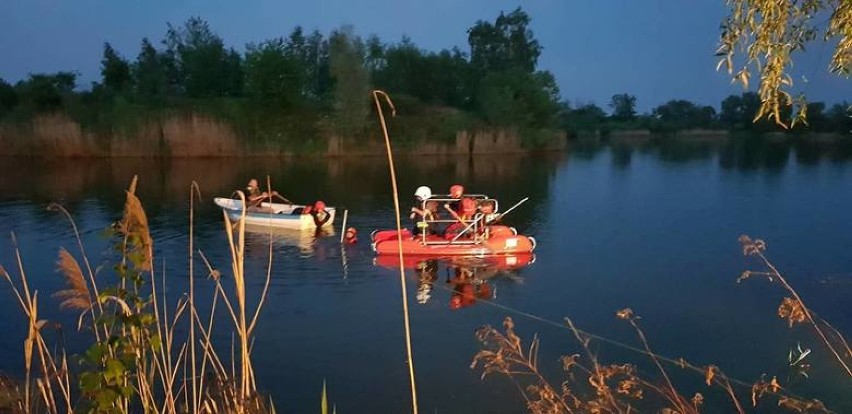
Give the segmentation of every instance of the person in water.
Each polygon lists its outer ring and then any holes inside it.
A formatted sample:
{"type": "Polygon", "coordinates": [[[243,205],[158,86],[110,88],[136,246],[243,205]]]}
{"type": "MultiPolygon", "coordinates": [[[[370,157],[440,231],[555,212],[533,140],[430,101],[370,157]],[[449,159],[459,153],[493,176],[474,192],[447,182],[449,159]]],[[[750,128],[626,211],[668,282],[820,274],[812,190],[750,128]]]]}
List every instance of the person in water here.
{"type": "Polygon", "coordinates": [[[357,232],[355,228],[353,227],[349,227],[346,231],[344,237],[344,242],[348,244],[353,244],[357,243],[357,232]]]}
{"type": "Polygon", "coordinates": [[[326,209],[326,204],[321,200],[317,200],[313,206],[306,206],[302,212],[302,214],[307,214],[312,216],[315,226],[316,224],[317,229],[321,229],[330,219],[331,215],[326,209]]]}
{"type": "Polygon", "coordinates": [[[415,192],[415,199],[417,203],[411,210],[410,219],[415,220],[415,226],[413,234],[430,234],[434,233],[429,226],[430,221],[438,219],[438,203],[433,200],[429,200],[432,196],[432,192],[430,188],[425,186],[420,186],[415,192]]]}

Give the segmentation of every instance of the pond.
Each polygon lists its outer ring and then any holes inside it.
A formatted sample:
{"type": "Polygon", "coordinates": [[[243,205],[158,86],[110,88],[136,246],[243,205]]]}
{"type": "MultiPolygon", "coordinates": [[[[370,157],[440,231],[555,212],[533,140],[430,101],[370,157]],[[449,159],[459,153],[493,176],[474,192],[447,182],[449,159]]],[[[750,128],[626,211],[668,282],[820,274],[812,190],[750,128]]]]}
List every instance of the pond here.
{"type": "MultiPolygon", "coordinates": [[[[852,411],[849,379],[811,330],[800,324],[791,329],[775,314],[785,293],[780,285],[757,277],[736,283],[743,270],[762,270],[756,261],[743,257],[738,238],[742,233],[767,241],[769,257],[814,311],[848,336],[852,329],[852,169],[852,151],[845,147],[744,140],[725,143],[601,144],[573,145],[569,152],[543,155],[471,157],[408,157],[397,159],[402,208],[412,206],[414,189],[425,184],[442,193],[453,184],[499,199],[504,209],[525,197],[531,197],[503,220],[538,241],[533,263],[493,268],[478,262],[439,262],[427,271],[406,270],[415,369],[421,413],[524,412],[524,401],[513,383],[500,375],[480,379],[481,370],[469,366],[480,345],[473,333],[482,325],[500,326],[511,315],[525,344],[537,334],[541,342],[539,366],[555,385],[563,379],[559,357],[582,351],[563,321],[567,316],[582,330],[608,339],[590,344],[602,361],[637,363],[650,379],[659,379],[646,357],[626,347],[642,347],[633,329],[614,315],[619,309],[632,308],[655,353],[675,359],[682,357],[698,366],[717,365],[730,377],[751,384],[763,374],[776,375],[795,394],[820,399],[837,412],[852,411]],[[811,349],[809,377],[791,375],[787,354],[798,346],[811,349]],[[461,271],[474,275],[477,283],[464,287],[456,280],[461,271]],[[476,293],[454,300],[464,288],[476,293]]],[[[79,254],[71,227],[61,214],[45,209],[50,202],[60,202],[73,215],[93,266],[104,264],[113,254],[104,230],[121,217],[125,190],[134,175],[139,175],[138,192],[151,225],[158,276],[165,266],[167,296],[173,301],[188,290],[190,182],[197,181],[201,193],[194,219],[194,245],[226,278],[230,271],[230,255],[221,212],[211,199],[229,196],[254,176],[264,183],[268,174],[275,189],[296,202],[323,201],[348,210],[348,225],[359,229],[359,243],[340,247],[340,214],[331,233],[323,236],[289,234],[272,236],[272,282],[258,324],[253,354],[259,389],[272,396],[279,412],[318,412],[323,381],[338,412],[405,412],[410,409],[399,271],[375,262],[368,238],[372,230],[395,226],[386,158],[320,159],[307,157],[294,160],[252,159],[216,160],[53,160],[7,159],[0,161],[0,264],[17,275],[12,231],[31,285],[40,292],[41,317],[60,322],[70,352],[83,352],[85,336],[75,331],[76,314],[59,310],[59,300],[50,296],[65,285],[55,266],[60,246],[79,254]]],[[[7,286],[1,288],[0,371],[20,375],[23,366],[21,344],[26,335],[26,321],[7,286]]],[[[246,268],[250,301],[255,302],[263,289],[270,250],[269,234],[247,235],[246,268]]],[[[687,396],[708,392],[701,375],[667,365],[687,396]]],[[[195,277],[198,298],[212,298],[212,283],[202,260],[196,254],[195,277]]],[[[230,328],[222,312],[223,328],[214,335],[229,354],[230,328]]],[[[736,387],[745,404],[750,401],[750,389],[736,387]]],[[[722,411],[734,410],[721,399],[722,411]]]]}

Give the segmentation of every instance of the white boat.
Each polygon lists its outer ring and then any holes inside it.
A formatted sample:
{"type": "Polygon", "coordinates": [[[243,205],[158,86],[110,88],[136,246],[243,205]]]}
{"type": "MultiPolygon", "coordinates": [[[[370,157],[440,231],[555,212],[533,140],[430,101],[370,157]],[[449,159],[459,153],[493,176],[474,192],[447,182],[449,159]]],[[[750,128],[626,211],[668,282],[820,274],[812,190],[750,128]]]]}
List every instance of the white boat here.
{"type": "MultiPolygon", "coordinates": [[[[301,214],[305,205],[263,202],[259,207],[250,207],[246,210],[245,225],[259,226],[298,230],[314,229],[318,228],[311,214],[301,214]]],[[[242,200],[217,197],[213,201],[226,212],[231,220],[238,222],[241,218],[243,211],[243,205],[242,200]]],[[[329,218],[321,227],[327,227],[332,226],[336,211],[335,207],[326,207],[325,209],[329,214],[329,218]]]]}

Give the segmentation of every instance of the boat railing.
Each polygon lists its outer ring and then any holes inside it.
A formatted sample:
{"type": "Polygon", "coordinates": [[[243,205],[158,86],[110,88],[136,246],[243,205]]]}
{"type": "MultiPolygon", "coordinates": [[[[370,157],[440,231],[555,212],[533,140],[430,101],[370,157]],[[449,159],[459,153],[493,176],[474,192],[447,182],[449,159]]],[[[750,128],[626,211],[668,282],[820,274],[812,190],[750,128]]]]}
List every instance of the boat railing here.
{"type": "MultiPolygon", "coordinates": [[[[465,197],[476,200],[477,209],[486,205],[490,205],[490,212],[484,214],[479,211],[471,219],[461,222],[454,217],[443,219],[431,217],[431,218],[421,216],[416,224],[420,231],[421,243],[425,245],[462,244],[480,244],[487,236],[484,226],[485,222],[484,218],[492,217],[496,215],[499,208],[498,201],[485,195],[475,195],[465,195],[465,197]],[[433,226],[445,226],[444,231],[450,228],[452,224],[463,223],[465,226],[462,231],[449,241],[430,241],[427,239],[428,233],[428,229],[433,226]],[[465,236],[469,236],[462,239],[460,239],[465,236]]],[[[458,198],[438,196],[421,201],[420,208],[423,211],[431,211],[434,213],[440,212],[440,204],[444,204],[462,201],[458,198]],[[433,205],[431,209],[426,206],[430,203],[438,203],[438,206],[433,205]]]]}

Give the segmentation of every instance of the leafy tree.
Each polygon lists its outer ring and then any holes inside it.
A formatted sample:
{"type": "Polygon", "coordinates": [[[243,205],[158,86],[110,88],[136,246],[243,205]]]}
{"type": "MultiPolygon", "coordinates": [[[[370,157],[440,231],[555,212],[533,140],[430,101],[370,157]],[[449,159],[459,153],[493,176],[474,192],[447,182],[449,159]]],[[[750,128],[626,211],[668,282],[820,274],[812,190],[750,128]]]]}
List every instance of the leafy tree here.
{"type": "Polygon", "coordinates": [[[377,35],[372,35],[367,38],[366,45],[366,66],[370,74],[373,75],[383,70],[387,64],[385,57],[385,47],[377,35]]]}
{"type": "Polygon", "coordinates": [[[330,69],[329,43],[318,30],[314,30],[307,39],[307,58],[305,64],[307,68],[308,76],[308,95],[316,102],[322,104],[329,100],[333,86],[333,82],[330,69]]]}
{"type": "Polygon", "coordinates": [[[744,117],[743,110],[743,100],[741,96],[734,95],[730,95],[721,102],[720,122],[727,127],[732,128],[741,123],[744,117]]]}
{"type": "Polygon", "coordinates": [[[558,92],[554,79],[549,72],[541,72],[531,75],[516,70],[490,73],[482,81],[479,90],[479,100],[482,113],[489,122],[496,125],[514,125],[528,127],[548,127],[553,125],[558,108],[557,104],[558,92]]]}
{"type": "Polygon", "coordinates": [[[109,89],[115,91],[123,91],[131,86],[132,81],[129,63],[116,52],[108,42],[104,44],[103,57],[101,63],[101,73],[104,86],[109,89]]]}
{"type": "Polygon", "coordinates": [[[61,108],[63,103],[63,98],[71,94],[76,85],[76,80],[77,74],[72,72],[58,72],[54,74],[31,74],[27,80],[17,82],[15,88],[23,103],[27,104],[37,111],[52,111],[61,108]]]}
{"type": "Polygon", "coordinates": [[[174,55],[171,51],[161,52],[157,51],[147,38],[142,38],[140,52],[131,69],[135,84],[136,93],[144,98],[161,97],[176,94],[179,89],[179,75],[174,55]]]}
{"type": "Polygon", "coordinates": [[[617,94],[612,96],[609,106],[612,110],[612,119],[618,121],[633,121],[636,117],[636,97],[625,93],[623,94],[617,94]]]}
{"type": "Polygon", "coordinates": [[[366,119],[369,112],[368,102],[368,95],[370,88],[368,75],[364,65],[365,47],[360,38],[354,35],[351,27],[347,26],[333,32],[330,36],[329,43],[330,70],[334,83],[334,108],[339,127],[344,131],[356,133],[364,128],[366,119]]]}
{"type": "Polygon", "coordinates": [[[717,68],[724,67],[733,78],[748,87],[753,71],[757,72],[760,80],[758,89],[761,103],[755,119],[766,118],[786,127],[804,118],[806,108],[803,95],[795,99],[792,95],[793,81],[787,72],[792,64],[792,54],[797,51],[803,51],[808,44],[819,38],[834,45],[834,52],[830,66],[830,72],[848,77],[852,71],[852,0],[729,0],[730,13],[721,26],[720,45],[717,52],[721,59],[717,68]],[[796,115],[790,122],[783,119],[783,107],[796,108],[796,115]],[[734,62],[741,53],[743,62],[734,62]],[[822,23],[827,14],[827,24],[822,23]]]}
{"type": "Polygon", "coordinates": [[[826,115],[828,122],[828,129],[834,132],[845,134],[852,134],[852,104],[846,102],[833,105],[826,115]]]}
{"type": "Polygon", "coordinates": [[[575,109],[571,109],[569,104],[566,102],[560,105],[560,111],[558,115],[560,127],[567,131],[591,131],[598,130],[605,121],[607,117],[606,111],[596,105],[591,103],[580,105],[575,109]]]}
{"type": "Polygon", "coordinates": [[[716,116],[716,112],[714,108],[709,106],[702,107],[685,100],[672,100],[664,104],[659,106],[653,110],[652,114],[660,120],[665,125],[671,128],[677,129],[694,128],[706,128],[712,126],[715,121],[716,116]]]}
{"type": "Polygon", "coordinates": [[[242,62],[239,54],[232,49],[226,49],[222,40],[219,36],[212,32],[207,22],[197,17],[193,17],[186,21],[183,26],[177,28],[169,24],[165,43],[169,50],[176,56],[184,91],[189,97],[206,97],[239,96],[242,92],[242,62]]]}
{"type": "Polygon", "coordinates": [[[288,52],[288,46],[282,38],[264,41],[258,45],[248,44],[245,61],[246,81],[246,92],[253,99],[262,104],[286,109],[298,106],[301,100],[307,72],[293,52],[288,52]]]}
{"type": "MultiPolygon", "coordinates": [[[[766,119],[759,119],[755,117],[760,111],[761,102],[758,94],[753,92],[747,92],[739,96],[732,95],[726,98],[721,104],[721,109],[720,120],[722,124],[734,129],[743,129],[757,131],[767,131],[775,129],[772,122],[766,119]]],[[[791,115],[790,108],[785,108],[779,113],[783,119],[789,120],[791,115]]]]}
{"type": "Polygon", "coordinates": [[[1,117],[18,105],[18,98],[17,94],[15,90],[11,85],[1,78],[0,79],[0,117],[1,117]]]}
{"type": "Polygon", "coordinates": [[[471,51],[471,64],[480,73],[509,70],[519,70],[530,73],[535,70],[542,48],[538,41],[534,39],[532,31],[528,28],[531,19],[520,7],[508,14],[500,13],[494,23],[479,20],[468,32],[468,40],[471,51]]]}
{"type": "Polygon", "coordinates": [[[807,104],[807,117],[806,124],[812,129],[818,131],[825,131],[828,127],[828,119],[826,116],[825,111],[826,105],[822,102],[812,102],[807,104]]]}

